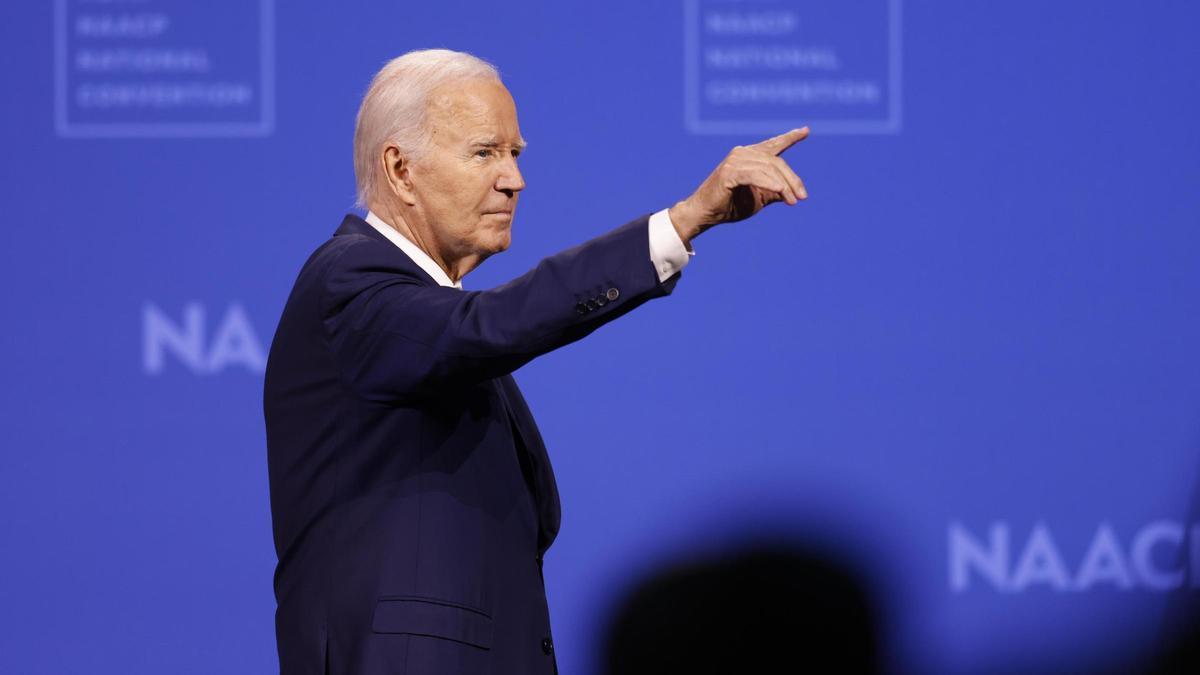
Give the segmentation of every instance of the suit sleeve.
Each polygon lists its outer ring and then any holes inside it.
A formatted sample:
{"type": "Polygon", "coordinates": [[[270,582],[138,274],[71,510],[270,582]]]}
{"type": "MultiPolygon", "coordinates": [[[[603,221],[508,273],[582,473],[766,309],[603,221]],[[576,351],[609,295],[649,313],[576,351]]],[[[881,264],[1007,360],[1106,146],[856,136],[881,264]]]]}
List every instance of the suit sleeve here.
{"type": "Polygon", "coordinates": [[[680,277],[677,273],[663,282],[647,256],[648,216],[643,216],[589,241],[546,258],[524,275],[488,291],[466,291],[433,285],[396,266],[393,250],[365,237],[344,247],[325,274],[324,323],[332,350],[346,385],[367,399],[388,402],[433,395],[467,384],[508,374],[539,355],[579,339],[652,298],[668,295],[680,277]]]}

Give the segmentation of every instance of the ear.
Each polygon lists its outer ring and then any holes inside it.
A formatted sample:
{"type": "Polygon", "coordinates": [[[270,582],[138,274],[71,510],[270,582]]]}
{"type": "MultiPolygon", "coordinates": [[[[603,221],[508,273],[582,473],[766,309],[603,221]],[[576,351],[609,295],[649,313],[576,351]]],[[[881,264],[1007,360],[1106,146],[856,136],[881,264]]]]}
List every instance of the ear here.
{"type": "Polygon", "coordinates": [[[416,198],[411,179],[411,163],[401,152],[397,145],[388,143],[384,148],[380,158],[384,176],[390,192],[405,203],[411,206],[416,205],[416,198]]]}

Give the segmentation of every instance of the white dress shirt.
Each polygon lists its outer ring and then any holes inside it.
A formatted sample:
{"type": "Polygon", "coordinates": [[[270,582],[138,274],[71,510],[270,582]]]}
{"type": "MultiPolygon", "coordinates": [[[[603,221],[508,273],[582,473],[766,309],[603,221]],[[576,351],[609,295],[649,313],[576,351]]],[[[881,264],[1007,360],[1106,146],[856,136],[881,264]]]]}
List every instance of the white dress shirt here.
{"type": "MultiPolygon", "coordinates": [[[[661,283],[686,266],[694,252],[686,248],[671,222],[666,208],[649,217],[649,255],[661,283]]],[[[396,245],[440,285],[462,289],[461,281],[451,281],[445,271],[414,243],[369,210],[364,220],[396,245]]]]}

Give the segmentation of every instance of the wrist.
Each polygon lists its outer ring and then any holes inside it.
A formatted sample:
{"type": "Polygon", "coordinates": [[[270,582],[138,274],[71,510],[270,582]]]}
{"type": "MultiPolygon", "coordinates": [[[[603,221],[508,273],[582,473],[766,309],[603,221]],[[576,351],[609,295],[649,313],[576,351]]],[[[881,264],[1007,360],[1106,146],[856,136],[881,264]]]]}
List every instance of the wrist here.
{"type": "Polygon", "coordinates": [[[691,213],[685,201],[680,201],[668,209],[668,217],[672,225],[685,246],[690,248],[689,242],[702,231],[697,220],[691,213]]]}

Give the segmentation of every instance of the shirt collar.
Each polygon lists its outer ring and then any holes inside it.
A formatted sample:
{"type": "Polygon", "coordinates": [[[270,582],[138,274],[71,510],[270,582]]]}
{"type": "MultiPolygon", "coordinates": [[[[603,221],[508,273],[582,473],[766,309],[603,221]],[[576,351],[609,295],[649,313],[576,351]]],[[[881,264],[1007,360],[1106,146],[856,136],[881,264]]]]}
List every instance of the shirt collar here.
{"type": "Polygon", "coordinates": [[[456,288],[462,290],[461,281],[455,282],[451,281],[445,271],[414,243],[372,212],[368,211],[365,221],[386,237],[398,247],[441,286],[456,288]]]}

